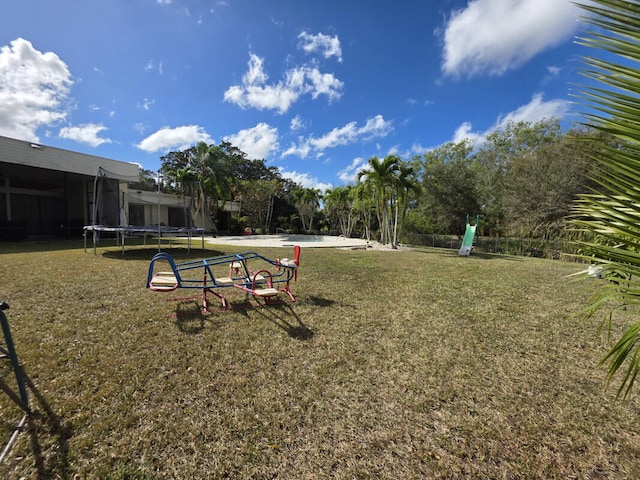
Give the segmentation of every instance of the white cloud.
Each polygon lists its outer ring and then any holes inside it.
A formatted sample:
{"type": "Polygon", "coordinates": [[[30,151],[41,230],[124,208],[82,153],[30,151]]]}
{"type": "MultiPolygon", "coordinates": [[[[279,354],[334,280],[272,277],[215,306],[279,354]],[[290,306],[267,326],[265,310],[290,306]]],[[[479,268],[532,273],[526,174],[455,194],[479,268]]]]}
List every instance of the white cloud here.
{"type": "Polygon", "coordinates": [[[250,54],[250,58],[248,64],[249,68],[247,72],[243,75],[243,83],[249,85],[260,84],[265,83],[268,79],[263,67],[264,63],[263,59],[254,54],[250,54]]]}
{"type": "Polygon", "coordinates": [[[472,132],[472,124],[469,122],[463,122],[456,130],[451,141],[455,143],[459,143],[463,141],[468,141],[472,144],[475,144],[481,141],[485,134],[491,132],[482,133],[472,132]]]}
{"type": "Polygon", "coordinates": [[[35,49],[29,41],[19,38],[0,49],[0,135],[36,142],[38,141],[37,131],[40,127],[53,125],[67,117],[65,106],[73,80],[67,65],[53,52],[43,53],[35,49]]]}
{"type": "Polygon", "coordinates": [[[280,168],[280,174],[285,178],[287,178],[300,185],[306,188],[314,188],[319,190],[322,192],[332,188],[332,184],[320,182],[317,178],[313,177],[307,173],[301,173],[294,171],[286,171],[280,168]]]}
{"type": "Polygon", "coordinates": [[[364,126],[359,128],[356,122],[351,122],[342,127],[336,128],[322,136],[317,138],[311,136],[305,139],[300,137],[298,145],[292,144],[290,148],[283,152],[282,156],[296,155],[302,158],[306,158],[313,150],[319,157],[325,149],[334,148],[338,146],[351,144],[357,141],[368,141],[374,138],[386,136],[393,128],[391,122],[384,120],[383,115],[378,115],[372,118],[369,118],[364,126]]]}
{"type": "MultiPolygon", "coordinates": [[[[396,155],[400,156],[399,146],[397,145],[393,145],[387,150],[387,154],[390,155],[396,155]]],[[[379,151],[380,147],[380,146],[377,146],[379,151]]]]}
{"type": "Polygon", "coordinates": [[[362,170],[366,169],[368,162],[365,158],[357,157],[346,167],[338,172],[338,176],[341,181],[348,184],[350,183],[352,184],[356,182],[357,178],[357,174],[362,170]]]}
{"type": "Polygon", "coordinates": [[[324,58],[328,58],[335,56],[338,61],[342,63],[342,54],[340,42],[337,35],[332,37],[321,33],[313,35],[304,31],[297,36],[301,41],[301,48],[307,53],[320,53],[324,58]]]}
{"type": "Polygon", "coordinates": [[[264,70],[264,60],[251,52],[248,64],[248,71],[243,75],[242,84],[229,87],[224,94],[224,101],[235,104],[244,109],[249,108],[255,108],[259,110],[275,110],[283,114],[302,96],[308,94],[315,100],[321,95],[325,95],[330,102],[338,99],[342,96],[343,83],[331,74],[320,72],[316,67],[308,66],[297,67],[286,71],[284,79],[276,84],[267,84],[268,77],[264,70]]]}
{"type": "Polygon", "coordinates": [[[551,118],[563,118],[568,112],[570,108],[570,102],[566,100],[558,99],[547,101],[543,101],[543,95],[539,93],[533,96],[531,101],[527,104],[519,107],[515,110],[499,118],[497,124],[497,128],[501,128],[510,122],[518,123],[519,122],[534,122],[551,118]]]}
{"type": "Polygon", "coordinates": [[[400,145],[396,145],[391,147],[387,149],[386,155],[395,155],[405,159],[413,157],[417,155],[421,155],[427,152],[433,148],[425,147],[419,143],[414,143],[408,148],[400,149],[400,145]]]}
{"type": "Polygon", "coordinates": [[[60,128],[59,137],[72,140],[95,147],[96,147],[104,143],[112,143],[111,139],[107,138],[102,138],[98,135],[103,131],[107,129],[104,125],[90,123],[82,125],[66,127],[60,128]]]}
{"type": "Polygon", "coordinates": [[[464,9],[453,12],[446,25],[443,37],[444,46],[442,70],[445,75],[466,75],[470,77],[486,73],[490,75],[500,75],[509,70],[517,68],[542,51],[557,45],[571,36],[577,26],[578,8],[569,0],[471,0],[464,9]]]}
{"type": "Polygon", "coordinates": [[[144,123],[140,122],[138,122],[133,125],[133,129],[137,132],[142,135],[146,131],[147,127],[144,123]]]}
{"type": "Polygon", "coordinates": [[[297,156],[301,158],[305,158],[309,155],[311,151],[311,147],[308,142],[304,137],[298,137],[298,144],[293,143],[290,147],[283,152],[281,156],[284,157],[293,155],[297,156]]]}
{"type": "Polygon", "coordinates": [[[300,116],[298,115],[297,115],[291,120],[290,125],[290,130],[293,132],[297,131],[303,128],[304,128],[304,124],[300,116]]]}
{"type": "Polygon", "coordinates": [[[153,61],[150,60],[145,67],[145,71],[157,71],[161,76],[163,73],[163,63],[161,62],[156,65],[153,61]]]}
{"type": "Polygon", "coordinates": [[[419,143],[415,143],[411,145],[410,152],[405,156],[421,155],[429,151],[431,147],[425,147],[419,143]]]}
{"type": "Polygon", "coordinates": [[[543,95],[539,93],[534,95],[529,103],[523,105],[503,116],[499,116],[494,126],[484,132],[473,132],[471,122],[463,122],[456,130],[451,141],[456,143],[467,140],[474,144],[482,142],[485,136],[497,130],[503,129],[507,124],[512,123],[524,122],[533,123],[546,119],[557,118],[561,119],[569,112],[570,106],[570,102],[566,100],[558,99],[547,101],[543,101],[543,95]]]}
{"type": "Polygon", "coordinates": [[[155,105],[155,99],[151,99],[145,98],[141,104],[139,104],[139,107],[147,111],[151,109],[150,108],[154,103],[155,105]]]}
{"type": "Polygon", "coordinates": [[[181,151],[189,148],[195,145],[199,142],[204,142],[208,144],[214,143],[213,139],[206,132],[202,127],[195,125],[190,125],[173,128],[165,127],[148,136],[135,146],[141,150],[152,153],[157,152],[181,151]]]}
{"type": "Polygon", "coordinates": [[[247,154],[248,158],[253,159],[267,159],[271,153],[277,151],[279,147],[278,140],[278,131],[276,127],[272,127],[265,123],[260,123],[252,128],[241,130],[238,133],[224,137],[224,140],[229,142],[247,154]]]}
{"type": "Polygon", "coordinates": [[[560,67],[554,66],[548,66],[547,69],[550,75],[556,76],[559,75],[562,69],[560,67]]]}

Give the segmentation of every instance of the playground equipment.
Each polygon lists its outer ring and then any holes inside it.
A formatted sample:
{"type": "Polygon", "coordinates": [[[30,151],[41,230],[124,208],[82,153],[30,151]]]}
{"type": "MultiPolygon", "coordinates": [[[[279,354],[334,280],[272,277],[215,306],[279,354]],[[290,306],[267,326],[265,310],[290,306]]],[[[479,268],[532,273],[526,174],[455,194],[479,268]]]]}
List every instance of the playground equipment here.
{"type": "Polygon", "coordinates": [[[2,463],[16,440],[18,435],[23,428],[30,412],[29,399],[27,394],[25,378],[17,357],[8,321],[4,311],[10,308],[8,304],[0,301],[0,321],[2,328],[4,339],[4,346],[0,346],[0,359],[8,360],[11,368],[15,376],[17,388],[17,392],[8,385],[2,377],[0,377],[0,388],[24,413],[14,430],[0,456],[0,463],[2,463]]]}
{"type": "Polygon", "coordinates": [[[181,263],[176,263],[170,254],[162,251],[153,257],[149,266],[146,287],[153,291],[170,292],[179,289],[192,289],[201,290],[203,309],[209,312],[208,294],[214,295],[220,300],[223,308],[227,308],[227,302],[223,292],[239,289],[268,304],[272,298],[284,291],[294,303],[295,298],[290,289],[290,280],[297,280],[297,269],[300,263],[300,246],[294,246],[294,260],[285,258],[272,260],[254,252],[226,255],[200,260],[181,263]]]}
{"type": "Polygon", "coordinates": [[[157,236],[159,252],[161,248],[162,237],[187,237],[190,250],[193,236],[200,235],[203,251],[205,242],[204,235],[205,231],[216,231],[202,201],[196,206],[197,192],[200,192],[200,198],[205,198],[200,182],[187,182],[184,186],[191,194],[183,196],[181,200],[172,195],[164,194],[160,191],[160,177],[158,176],[158,189],[156,193],[129,189],[120,189],[120,181],[138,182],[140,177],[125,177],[100,167],[93,182],[92,223],[83,227],[85,253],[87,249],[87,237],[92,237],[94,255],[101,236],[115,234],[117,245],[121,245],[123,255],[126,237],[143,237],[145,246],[147,237],[157,236]],[[164,224],[170,222],[175,222],[173,227],[164,224]]]}
{"type": "Polygon", "coordinates": [[[474,225],[471,225],[469,221],[469,215],[467,215],[466,220],[466,229],[465,234],[463,238],[462,244],[459,251],[459,255],[464,256],[469,256],[473,247],[473,243],[476,235],[476,230],[478,225],[479,219],[479,215],[476,216],[476,221],[474,225]]]}

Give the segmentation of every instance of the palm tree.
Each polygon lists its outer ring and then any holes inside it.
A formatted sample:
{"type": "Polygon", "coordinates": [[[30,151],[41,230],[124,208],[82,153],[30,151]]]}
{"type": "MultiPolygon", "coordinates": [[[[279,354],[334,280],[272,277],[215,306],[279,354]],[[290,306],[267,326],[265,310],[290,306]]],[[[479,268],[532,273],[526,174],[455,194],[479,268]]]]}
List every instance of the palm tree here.
{"type": "Polygon", "coordinates": [[[194,170],[202,188],[202,192],[196,192],[197,206],[204,209],[207,215],[212,209],[215,213],[218,209],[220,200],[230,198],[231,194],[231,190],[228,179],[228,168],[224,161],[224,154],[216,145],[208,145],[203,142],[199,142],[193,150],[190,160],[189,166],[194,170]],[[203,198],[199,198],[199,193],[203,193],[203,198]]]}
{"type": "Polygon", "coordinates": [[[402,230],[402,222],[408,208],[409,199],[411,193],[418,193],[420,189],[417,179],[415,177],[414,169],[402,161],[397,172],[393,179],[394,190],[393,194],[394,202],[394,215],[393,236],[392,247],[397,248],[399,232],[402,230]]]}
{"type": "Polygon", "coordinates": [[[219,207],[219,199],[231,199],[231,190],[229,182],[229,173],[228,156],[222,148],[214,145],[208,145],[204,142],[200,142],[195,146],[180,152],[172,152],[161,159],[163,164],[162,169],[167,177],[171,179],[177,191],[183,195],[190,196],[193,200],[193,211],[209,216],[213,209],[214,214],[219,207]]]}
{"type": "MultiPolygon", "coordinates": [[[[582,238],[577,242],[583,256],[600,265],[605,276],[613,280],[623,278],[625,286],[623,291],[618,282],[604,282],[588,309],[588,314],[607,309],[601,326],[611,330],[615,308],[640,304],[640,64],[640,18],[637,0],[593,0],[588,4],[580,6],[590,14],[584,21],[597,28],[579,41],[585,46],[606,53],[607,60],[589,56],[584,58],[586,77],[597,82],[596,86],[584,87],[581,97],[591,112],[585,114],[589,126],[615,139],[615,145],[594,138],[587,141],[593,166],[592,176],[597,185],[592,193],[581,196],[575,207],[575,216],[572,221],[582,238]]],[[[609,381],[619,370],[623,373],[618,395],[628,396],[640,371],[640,320],[630,326],[602,360],[608,367],[609,381]]]]}
{"type": "Polygon", "coordinates": [[[371,191],[373,192],[380,229],[380,243],[385,244],[392,243],[391,232],[391,220],[390,213],[396,175],[400,167],[401,159],[394,155],[389,155],[382,160],[375,156],[368,160],[368,168],[360,171],[357,176],[358,181],[363,180],[371,185],[371,191]]]}
{"type": "Polygon", "coordinates": [[[257,225],[263,234],[269,234],[274,208],[275,198],[281,195],[282,189],[282,183],[277,179],[253,179],[240,181],[239,197],[242,205],[242,213],[247,216],[250,224],[257,225]]]}
{"type": "Polygon", "coordinates": [[[303,227],[303,229],[309,233],[312,229],[313,225],[314,215],[318,210],[320,205],[321,193],[319,189],[301,187],[303,188],[292,191],[292,195],[296,209],[298,210],[303,227]]]}
{"type": "Polygon", "coordinates": [[[354,198],[353,208],[359,215],[363,225],[365,237],[367,242],[371,241],[371,231],[373,218],[373,214],[375,207],[374,197],[371,184],[360,182],[355,186],[353,194],[354,198]]]}
{"type": "Polygon", "coordinates": [[[324,208],[327,216],[336,218],[340,227],[341,234],[346,238],[350,238],[354,223],[354,210],[353,205],[354,201],[353,186],[339,186],[332,189],[327,190],[323,196],[324,204],[324,208]]]}

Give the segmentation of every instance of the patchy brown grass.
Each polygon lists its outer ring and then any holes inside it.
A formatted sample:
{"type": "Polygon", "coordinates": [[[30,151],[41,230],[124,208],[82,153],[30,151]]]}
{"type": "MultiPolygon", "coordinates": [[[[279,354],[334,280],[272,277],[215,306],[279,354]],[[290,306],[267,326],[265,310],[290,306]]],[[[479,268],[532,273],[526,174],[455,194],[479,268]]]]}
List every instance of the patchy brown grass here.
{"type": "MultiPolygon", "coordinates": [[[[143,288],[153,248],[133,247],[123,257],[117,248],[98,248],[98,256],[83,251],[79,244],[64,244],[49,249],[2,246],[2,298],[12,306],[7,313],[20,359],[34,386],[30,391],[35,414],[0,470],[1,478],[385,478],[389,479],[446,478],[640,478],[639,400],[615,402],[615,389],[605,390],[605,372],[596,366],[609,344],[596,333],[596,320],[586,323],[575,317],[593,289],[592,282],[570,283],[565,277],[579,267],[559,261],[487,255],[462,258],[447,250],[370,251],[303,249],[299,281],[291,286],[299,301],[259,309],[240,292],[230,297],[232,309],[203,316],[196,301],[166,302],[172,294],[154,293],[143,288]]],[[[0,441],[7,439],[19,412],[0,394],[0,441]]],[[[239,251],[211,245],[207,252],[172,249],[178,261],[239,251]]],[[[280,249],[260,249],[269,257],[292,256],[280,249]]]]}

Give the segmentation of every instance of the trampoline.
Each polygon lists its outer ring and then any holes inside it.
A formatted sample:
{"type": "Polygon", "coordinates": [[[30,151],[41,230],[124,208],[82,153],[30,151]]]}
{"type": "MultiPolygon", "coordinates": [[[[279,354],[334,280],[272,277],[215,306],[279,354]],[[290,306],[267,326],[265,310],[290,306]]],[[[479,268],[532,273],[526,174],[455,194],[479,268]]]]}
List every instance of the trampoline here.
{"type": "Polygon", "coordinates": [[[167,197],[171,200],[174,196],[161,193],[159,178],[157,192],[148,192],[126,188],[121,189],[120,182],[130,183],[138,180],[138,178],[121,177],[100,167],[94,180],[92,208],[92,224],[83,226],[84,247],[87,251],[88,238],[91,234],[94,254],[98,244],[105,235],[110,237],[115,235],[116,245],[121,247],[124,255],[126,237],[142,237],[146,246],[148,237],[158,237],[158,250],[161,250],[162,238],[179,237],[187,237],[190,252],[193,236],[200,235],[202,239],[202,249],[205,249],[204,234],[206,229],[215,229],[209,216],[205,214],[205,208],[201,205],[199,218],[201,225],[197,225],[194,213],[194,197],[196,190],[203,196],[202,186],[198,183],[191,188],[191,196],[182,196],[182,198],[175,198],[175,202],[167,203],[167,197]],[[173,209],[179,212],[178,217],[167,212],[161,216],[161,207],[167,210],[173,209]],[[138,212],[130,217],[131,210],[134,206],[139,207],[138,212]],[[167,226],[165,222],[171,222],[174,226],[167,226]]]}
{"type": "Polygon", "coordinates": [[[159,251],[161,248],[161,243],[162,237],[187,237],[188,241],[188,252],[191,248],[193,235],[201,235],[202,247],[204,251],[204,229],[200,228],[195,228],[160,226],[161,227],[151,226],[147,227],[141,226],[113,226],[89,225],[83,227],[84,231],[84,245],[85,253],[87,250],[87,236],[91,234],[93,239],[93,250],[95,255],[97,246],[100,240],[100,233],[115,233],[116,237],[116,245],[121,247],[123,255],[125,250],[125,239],[128,237],[143,237],[143,244],[146,245],[147,237],[157,237],[159,251]]]}

